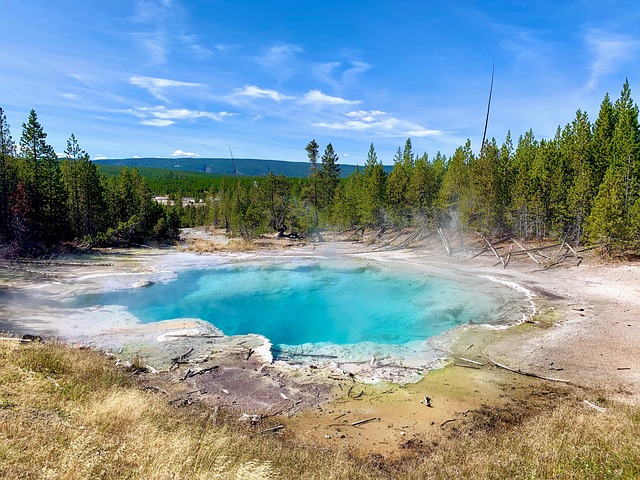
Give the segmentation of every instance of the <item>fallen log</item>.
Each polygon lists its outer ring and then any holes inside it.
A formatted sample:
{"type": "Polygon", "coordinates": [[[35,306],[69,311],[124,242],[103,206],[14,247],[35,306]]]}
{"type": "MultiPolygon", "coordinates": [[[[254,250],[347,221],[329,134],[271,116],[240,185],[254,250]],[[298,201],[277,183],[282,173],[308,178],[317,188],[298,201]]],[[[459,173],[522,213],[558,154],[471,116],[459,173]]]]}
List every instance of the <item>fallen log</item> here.
{"type": "Polygon", "coordinates": [[[538,264],[540,264],[540,262],[534,257],[533,256],[530,251],[521,245],[516,239],[512,239],[512,240],[517,246],[521,248],[521,250],[525,252],[532,260],[538,264]]]}
{"type": "Polygon", "coordinates": [[[286,427],[284,426],[286,425],[282,424],[277,425],[277,426],[265,429],[260,432],[261,433],[276,432],[286,427]]]}
{"type": "Polygon", "coordinates": [[[459,420],[460,419],[455,418],[451,418],[446,420],[440,424],[440,427],[444,427],[447,424],[451,422],[459,420]]]}
{"type": "Polygon", "coordinates": [[[371,422],[375,421],[379,421],[381,419],[378,417],[372,417],[370,418],[354,422],[349,425],[353,426],[357,426],[371,422]]]}
{"type": "Polygon", "coordinates": [[[490,363],[496,367],[518,374],[525,376],[536,378],[548,381],[558,382],[560,383],[571,384],[571,382],[566,380],[551,377],[547,377],[513,368],[496,362],[490,359],[489,358],[490,363]]]}
{"type": "Polygon", "coordinates": [[[179,380],[182,381],[195,376],[204,374],[215,370],[219,368],[219,366],[211,366],[213,367],[209,367],[198,370],[194,370],[188,369],[184,376],[179,380]]]}
{"type": "Polygon", "coordinates": [[[172,362],[174,363],[178,363],[183,361],[187,358],[194,352],[194,348],[192,346],[188,351],[183,354],[179,355],[178,357],[172,358],[172,362]]]}

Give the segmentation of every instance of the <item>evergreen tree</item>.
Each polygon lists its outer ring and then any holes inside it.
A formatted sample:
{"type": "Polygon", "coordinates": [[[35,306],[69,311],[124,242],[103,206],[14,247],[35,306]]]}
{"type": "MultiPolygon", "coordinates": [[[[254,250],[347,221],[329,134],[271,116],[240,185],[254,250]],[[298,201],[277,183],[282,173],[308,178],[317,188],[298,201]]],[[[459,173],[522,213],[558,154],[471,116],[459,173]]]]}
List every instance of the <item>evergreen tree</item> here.
{"type": "Polygon", "coordinates": [[[383,220],[383,209],[385,202],[386,176],[382,163],[378,159],[372,142],[369,149],[363,172],[363,195],[361,207],[361,220],[363,224],[371,226],[381,224],[383,220]]]}
{"type": "Polygon", "coordinates": [[[338,156],[335,152],[331,143],[329,143],[326,148],[321,160],[320,178],[321,184],[321,190],[323,197],[321,204],[326,207],[331,206],[339,180],[341,170],[337,160],[339,160],[338,156]]]}
{"type": "Polygon", "coordinates": [[[497,234],[500,229],[500,221],[499,216],[501,212],[500,203],[499,152],[495,139],[490,142],[486,142],[480,153],[480,157],[472,157],[468,165],[468,175],[467,186],[464,192],[465,201],[460,203],[460,215],[463,223],[485,234],[497,234]]]}
{"type": "Polygon", "coordinates": [[[468,165],[473,161],[473,154],[471,148],[471,141],[468,139],[463,147],[458,147],[447,164],[440,189],[438,193],[437,205],[439,210],[437,221],[437,226],[448,225],[452,223],[456,226],[460,224],[460,210],[465,210],[463,203],[466,199],[465,195],[468,189],[469,179],[468,165]]]}
{"type": "Polygon", "coordinates": [[[623,86],[620,97],[615,104],[614,111],[615,125],[611,145],[611,159],[603,181],[599,188],[587,226],[587,233],[591,242],[599,245],[606,253],[611,253],[615,250],[621,250],[637,243],[634,233],[635,217],[635,205],[639,197],[640,153],[640,128],[638,122],[638,108],[632,99],[628,80],[623,86]]]}
{"type": "Polygon", "coordinates": [[[50,245],[63,238],[67,234],[66,221],[66,206],[60,170],[60,165],[54,150],[46,141],[47,136],[37,118],[36,112],[31,110],[27,123],[23,123],[23,130],[20,143],[21,147],[21,153],[25,161],[23,173],[29,201],[33,224],[33,240],[39,241],[43,240],[46,244],[50,245]]]}
{"type": "Polygon", "coordinates": [[[511,226],[515,233],[521,237],[527,239],[533,234],[533,226],[531,220],[530,203],[536,193],[534,182],[531,181],[531,172],[533,163],[537,153],[538,143],[534,136],[533,131],[529,130],[525,135],[520,136],[511,166],[512,168],[513,186],[511,192],[510,221],[511,226]]]}
{"type": "Polygon", "coordinates": [[[309,142],[305,148],[307,152],[310,163],[310,168],[309,181],[305,190],[304,195],[305,200],[310,204],[313,209],[313,214],[315,221],[315,228],[318,228],[319,221],[320,195],[321,176],[317,166],[317,160],[319,153],[319,146],[314,138],[313,140],[309,142]]]}
{"type": "MultiPolygon", "coordinates": [[[[590,213],[596,186],[595,172],[596,166],[593,151],[592,129],[586,113],[578,110],[575,118],[571,125],[567,127],[563,133],[562,146],[562,153],[568,163],[569,171],[565,181],[570,186],[567,196],[567,211],[568,215],[565,233],[573,242],[581,242],[583,236],[584,224],[590,213]]],[[[566,188],[565,184],[560,188],[566,188]]]]}
{"type": "Polygon", "coordinates": [[[604,98],[601,104],[598,118],[595,122],[593,130],[592,143],[593,165],[593,179],[596,190],[598,188],[604,177],[610,163],[612,155],[611,146],[615,125],[614,110],[608,92],[604,98]]]}
{"type": "Polygon", "coordinates": [[[410,221],[410,207],[408,198],[408,194],[412,171],[411,163],[406,161],[403,151],[398,147],[394,159],[394,164],[393,169],[389,175],[386,184],[386,194],[388,205],[388,211],[391,223],[398,225],[404,225],[410,221]]]}
{"type": "Polygon", "coordinates": [[[0,106],[0,243],[4,243],[10,240],[9,215],[9,196],[13,189],[13,173],[12,162],[16,152],[15,145],[10,133],[10,128],[3,110],[0,106]]]}

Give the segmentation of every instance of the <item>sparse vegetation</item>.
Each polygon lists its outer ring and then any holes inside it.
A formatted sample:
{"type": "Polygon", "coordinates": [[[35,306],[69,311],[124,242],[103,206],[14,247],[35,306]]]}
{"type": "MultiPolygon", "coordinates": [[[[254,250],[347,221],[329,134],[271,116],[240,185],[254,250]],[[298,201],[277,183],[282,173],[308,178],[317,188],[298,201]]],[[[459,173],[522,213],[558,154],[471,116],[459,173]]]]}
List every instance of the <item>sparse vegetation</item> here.
{"type": "Polygon", "coordinates": [[[607,402],[607,413],[600,413],[583,405],[570,391],[561,394],[545,391],[545,398],[498,408],[488,406],[469,413],[464,423],[449,425],[434,437],[407,441],[401,458],[386,459],[376,455],[360,458],[354,456],[346,449],[330,450],[323,446],[299,443],[291,434],[260,434],[249,426],[238,424],[229,412],[217,412],[207,405],[171,406],[163,395],[145,390],[131,373],[114,367],[113,360],[94,351],[58,344],[2,342],[0,348],[0,474],[3,478],[187,478],[191,479],[300,478],[346,479],[389,478],[407,479],[444,478],[637,478],[640,474],[640,408],[607,402]]]}

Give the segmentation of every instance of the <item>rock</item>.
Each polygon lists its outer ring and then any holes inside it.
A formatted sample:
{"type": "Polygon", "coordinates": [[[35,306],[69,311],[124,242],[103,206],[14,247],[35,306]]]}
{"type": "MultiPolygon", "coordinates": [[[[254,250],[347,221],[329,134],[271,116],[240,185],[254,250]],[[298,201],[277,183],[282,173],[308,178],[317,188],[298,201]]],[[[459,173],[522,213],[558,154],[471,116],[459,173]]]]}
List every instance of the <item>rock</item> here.
{"type": "Polygon", "coordinates": [[[135,288],[147,288],[155,284],[155,282],[154,281],[146,280],[142,280],[132,284],[132,287],[135,288]]]}

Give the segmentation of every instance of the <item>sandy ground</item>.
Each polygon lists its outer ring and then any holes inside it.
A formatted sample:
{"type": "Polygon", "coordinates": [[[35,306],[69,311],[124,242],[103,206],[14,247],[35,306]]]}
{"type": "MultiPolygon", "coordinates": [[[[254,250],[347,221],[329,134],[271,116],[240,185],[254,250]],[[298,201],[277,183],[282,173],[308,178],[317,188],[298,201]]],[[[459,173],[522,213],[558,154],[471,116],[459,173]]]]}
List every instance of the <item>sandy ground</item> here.
{"type": "Polygon", "coordinates": [[[348,448],[362,454],[401,455],[406,446],[427,440],[431,432],[454,427],[469,411],[484,404],[505,405],[565,387],[565,383],[527,377],[493,367],[491,361],[530,373],[572,383],[587,400],[605,397],[635,403],[640,397],[640,266],[635,264],[606,264],[595,258],[587,259],[578,266],[544,269],[526,257],[503,268],[490,253],[471,259],[469,253],[445,256],[437,244],[414,245],[407,249],[348,242],[326,243],[277,249],[208,255],[207,262],[294,256],[313,258],[345,255],[398,268],[496,279],[529,290],[536,310],[533,322],[502,330],[473,326],[457,329],[438,340],[448,353],[448,366],[417,377],[415,370],[404,376],[396,369],[385,364],[346,366],[334,362],[294,366],[271,361],[268,342],[261,336],[221,337],[215,328],[194,318],[142,326],[125,311],[97,308],[89,314],[71,314],[58,303],[78,291],[90,292],[102,288],[128,288],[140,281],[164,281],[179,269],[202,264],[204,255],[166,250],[109,251],[60,264],[29,265],[17,273],[6,264],[0,275],[0,331],[46,335],[105,349],[122,361],[139,361],[153,368],[145,380],[175,404],[202,400],[217,405],[233,407],[263,425],[274,421],[286,425],[280,433],[348,448]],[[423,378],[414,383],[392,382],[405,378],[423,378]],[[431,406],[425,406],[424,397],[431,397],[431,406]]]}

